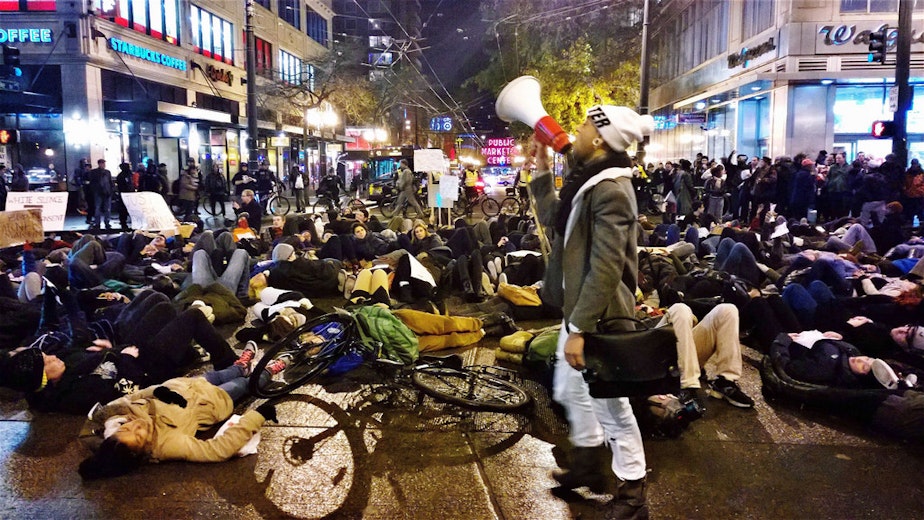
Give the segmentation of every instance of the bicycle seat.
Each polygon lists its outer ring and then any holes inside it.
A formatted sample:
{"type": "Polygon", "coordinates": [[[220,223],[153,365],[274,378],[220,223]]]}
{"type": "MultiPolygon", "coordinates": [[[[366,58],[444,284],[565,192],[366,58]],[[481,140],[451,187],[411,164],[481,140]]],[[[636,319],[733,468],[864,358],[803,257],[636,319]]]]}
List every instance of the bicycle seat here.
{"type": "Polygon", "coordinates": [[[445,356],[423,355],[418,358],[418,363],[438,365],[449,368],[460,369],[463,367],[463,361],[461,356],[454,354],[445,356]]]}

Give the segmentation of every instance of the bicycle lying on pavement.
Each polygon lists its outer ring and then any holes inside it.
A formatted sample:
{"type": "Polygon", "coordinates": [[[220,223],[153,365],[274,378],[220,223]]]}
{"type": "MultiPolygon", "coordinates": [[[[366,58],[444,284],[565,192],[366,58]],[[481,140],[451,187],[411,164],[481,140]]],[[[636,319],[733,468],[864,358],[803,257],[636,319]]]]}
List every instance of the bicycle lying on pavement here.
{"type": "Polygon", "coordinates": [[[382,344],[362,340],[357,319],[347,311],[338,311],[312,319],[269,348],[255,365],[249,380],[249,391],[257,397],[270,398],[282,396],[323,375],[339,361],[357,355],[379,372],[393,372],[391,383],[401,385],[411,384],[435,399],[478,410],[505,412],[519,410],[531,402],[531,396],[515,382],[519,378],[514,371],[494,366],[461,366],[461,359],[456,356],[440,357],[423,357],[413,364],[408,365],[381,357],[382,344]]]}

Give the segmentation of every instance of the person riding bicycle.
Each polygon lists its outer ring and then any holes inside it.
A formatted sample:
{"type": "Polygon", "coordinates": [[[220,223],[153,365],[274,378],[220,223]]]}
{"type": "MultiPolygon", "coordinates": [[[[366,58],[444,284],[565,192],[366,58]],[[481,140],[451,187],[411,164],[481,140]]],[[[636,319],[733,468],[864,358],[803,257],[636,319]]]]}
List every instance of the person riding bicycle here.
{"type": "Polygon", "coordinates": [[[478,195],[477,184],[481,177],[477,170],[470,168],[466,168],[464,179],[464,190],[467,200],[474,200],[478,195]]]}
{"type": "Polygon", "coordinates": [[[276,179],[274,173],[269,168],[268,162],[262,162],[256,174],[256,189],[257,197],[261,204],[265,202],[273,190],[276,183],[276,179]]]}
{"type": "Polygon", "coordinates": [[[339,205],[341,191],[347,191],[342,180],[331,167],[321,180],[316,191],[318,196],[325,196],[336,202],[339,205]]]}
{"type": "Polygon", "coordinates": [[[424,213],[417,199],[417,186],[415,182],[413,171],[409,167],[407,159],[400,159],[399,166],[396,177],[396,187],[398,193],[395,205],[396,208],[401,208],[405,203],[416,211],[416,215],[423,215],[424,213]]]}

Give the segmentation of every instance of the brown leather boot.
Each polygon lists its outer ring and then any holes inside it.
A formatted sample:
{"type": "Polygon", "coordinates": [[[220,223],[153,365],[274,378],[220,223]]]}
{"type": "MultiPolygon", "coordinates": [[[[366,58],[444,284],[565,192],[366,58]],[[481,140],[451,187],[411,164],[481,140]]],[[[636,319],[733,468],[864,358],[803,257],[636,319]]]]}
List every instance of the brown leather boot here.
{"type": "Polygon", "coordinates": [[[609,505],[606,515],[606,520],[647,520],[649,517],[649,513],[646,496],[647,488],[647,478],[643,478],[638,480],[626,481],[620,480],[618,486],[618,490],[616,495],[609,505]]]}

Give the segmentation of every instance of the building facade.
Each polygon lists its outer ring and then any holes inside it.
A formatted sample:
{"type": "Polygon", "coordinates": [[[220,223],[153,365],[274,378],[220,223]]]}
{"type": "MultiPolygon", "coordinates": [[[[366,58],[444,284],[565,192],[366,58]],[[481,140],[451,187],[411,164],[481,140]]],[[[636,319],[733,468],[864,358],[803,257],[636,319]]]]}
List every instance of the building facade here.
{"type": "MultiPolygon", "coordinates": [[[[214,166],[230,177],[247,157],[245,1],[197,0],[95,0],[84,2],[14,0],[0,2],[0,43],[19,48],[20,76],[8,75],[0,85],[0,128],[15,130],[18,142],[6,144],[0,162],[22,164],[27,168],[44,167],[52,161],[58,170],[74,171],[80,158],[105,159],[111,171],[124,161],[135,165],[149,158],[167,165],[170,178],[176,178],[181,167],[190,157],[205,170],[214,166]]],[[[271,82],[299,83],[311,80],[310,60],[328,50],[332,11],[329,0],[254,0],[254,25],[258,92],[271,82]]],[[[259,116],[258,155],[280,174],[308,160],[312,143],[303,139],[305,123],[296,125],[275,111],[261,109],[259,116]]]]}
{"type": "MultiPolygon", "coordinates": [[[[710,157],[728,156],[732,151],[753,156],[793,155],[802,152],[815,156],[819,150],[844,151],[849,161],[860,152],[882,157],[891,152],[891,141],[871,138],[872,121],[892,118],[890,92],[894,97],[895,57],[894,48],[898,31],[898,0],[737,0],[668,0],[660,3],[659,13],[652,21],[652,87],[649,105],[657,125],[647,157],[654,162],[704,154],[710,157]],[[886,65],[868,62],[869,33],[888,25],[889,56],[886,65]]],[[[924,83],[924,5],[919,1],[914,11],[911,56],[911,84],[924,83]]],[[[924,156],[924,89],[918,88],[908,118],[909,159],[924,156]]]]}

